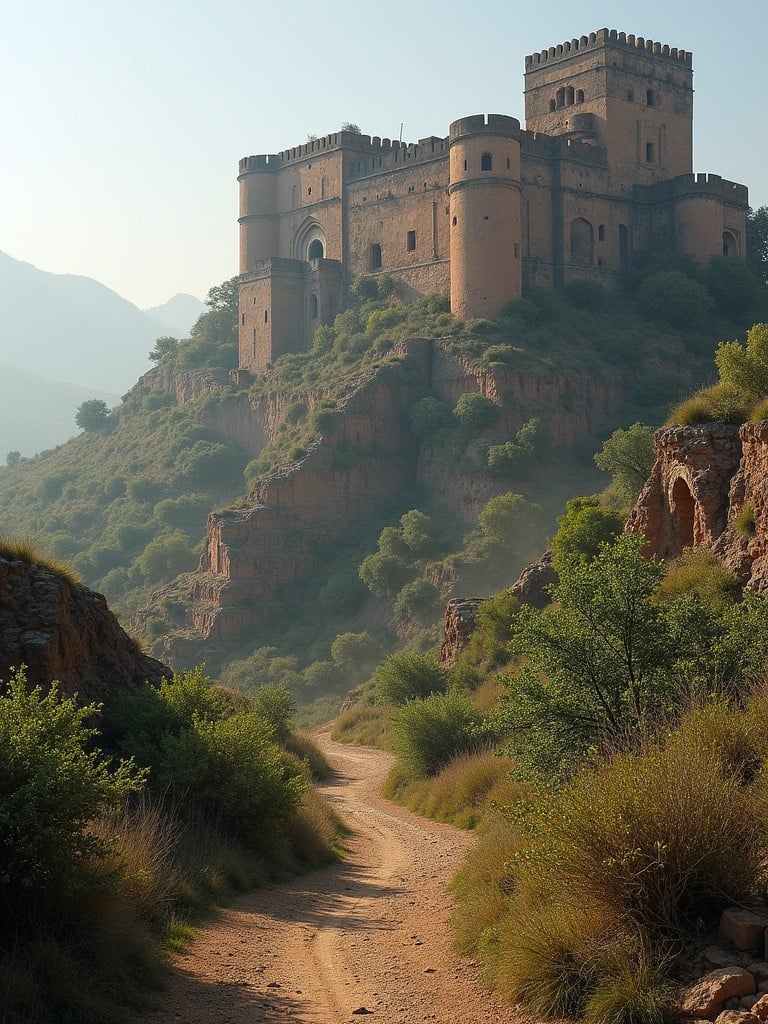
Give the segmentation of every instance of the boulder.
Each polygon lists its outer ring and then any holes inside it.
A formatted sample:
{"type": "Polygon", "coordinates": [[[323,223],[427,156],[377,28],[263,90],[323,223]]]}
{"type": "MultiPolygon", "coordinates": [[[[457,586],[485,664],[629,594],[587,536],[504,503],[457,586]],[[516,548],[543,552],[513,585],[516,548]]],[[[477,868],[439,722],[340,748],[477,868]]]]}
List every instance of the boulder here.
{"type": "Polygon", "coordinates": [[[738,907],[731,907],[723,911],[719,924],[718,939],[720,943],[727,942],[738,950],[763,953],[764,948],[766,929],[768,929],[768,916],[754,911],[738,907]]]}
{"type": "MultiPolygon", "coordinates": [[[[739,998],[756,992],[755,977],[745,969],[737,967],[726,967],[709,973],[683,991],[679,1008],[679,1015],[685,1017],[694,1017],[714,1020],[722,1011],[727,1000],[733,997],[739,998]]],[[[738,1024],[735,1020],[729,1024],[738,1024]]]]}

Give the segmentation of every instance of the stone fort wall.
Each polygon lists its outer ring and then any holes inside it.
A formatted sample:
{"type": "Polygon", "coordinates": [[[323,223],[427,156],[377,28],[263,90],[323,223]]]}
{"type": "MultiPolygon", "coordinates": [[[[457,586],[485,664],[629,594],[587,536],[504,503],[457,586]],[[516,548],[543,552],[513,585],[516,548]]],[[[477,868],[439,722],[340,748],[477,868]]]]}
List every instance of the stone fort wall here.
{"type": "Polygon", "coordinates": [[[403,301],[432,292],[448,293],[456,315],[493,317],[528,285],[560,287],[574,278],[593,278],[610,285],[636,255],[654,247],[672,248],[704,261],[714,254],[743,256],[747,189],[713,175],[692,175],[692,57],[688,51],[613,30],[603,29],[525,57],[526,128],[507,115],[478,115],[453,122],[446,137],[433,136],[411,143],[348,132],[331,133],[280,153],[246,157],[240,161],[240,366],[256,374],[281,353],[307,347],[318,324],[331,322],[342,306],[350,281],[360,274],[390,274],[403,301]]]}

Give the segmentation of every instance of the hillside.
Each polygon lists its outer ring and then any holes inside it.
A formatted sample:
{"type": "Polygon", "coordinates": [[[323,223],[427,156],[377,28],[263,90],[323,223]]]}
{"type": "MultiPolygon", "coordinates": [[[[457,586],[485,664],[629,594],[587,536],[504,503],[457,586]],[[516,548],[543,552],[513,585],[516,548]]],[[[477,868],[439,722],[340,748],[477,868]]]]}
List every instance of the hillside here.
{"type": "Polygon", "coordinates": [[[243,672],[252,685],[276,656],[302,699],[355,684],[361,665],[344,672],[329,654],[333,638],[350,631],[371,637],[380,652],[430,629],[445,598],[469,592],[486,594],[512,580],[526,559],[543,546],[567,497],[602,487],[591,456],[611,429],[639,420],[658,424],[669,402],[710,376],[714,342],[743,328],[711,315],[684,330],[641,315],[634,294],[606,298],[601,289],[572,287],[560,297],[541,291],[513,304],[500,321],[461,321],[435,296],[403,307],[390,287],[361,282],[333,328],[320,328],[311,351],[283,356],[263,378],[230,377],[237,292],[229,282],[216,289],[189,342],[165,352],[158,367],[140,379],[102,429],[77,437],[59,449],[0,473],[0,531],[33,534],[55,556],[70,559],[88,584],[102,591],[158,655],[179,665],[205,660],[214,670],[237,658],[230,682],[243,672]],[[487,505],[493,498],[512,508],[498,537],[487,505]],[[414,509],[425,538],[408,546],[404,516],[414,509]],[[368,578],[364,587],[357,570],[366,559],[368,578]]]}

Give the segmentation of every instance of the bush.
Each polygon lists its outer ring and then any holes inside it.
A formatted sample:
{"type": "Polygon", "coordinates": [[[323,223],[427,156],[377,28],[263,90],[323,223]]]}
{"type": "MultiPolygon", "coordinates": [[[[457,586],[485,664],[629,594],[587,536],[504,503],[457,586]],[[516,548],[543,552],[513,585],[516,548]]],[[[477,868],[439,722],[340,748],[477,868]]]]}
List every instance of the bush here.
{"type": "Polygon", "coordinates": [[[423,620],[433,615],[439,604],[439,592],[433,584],[424,578],[420,578],[410,583],[405,584],[398,594],[393,605],[393,612],[395,620],[402,623],[412,621],[423,620]]]}
{"type": "Polygon", "coordinates": [[[262,718],[269,725],[275,740],[282,744],[286,742],[291,732],[293,722],[296,716],[297,708],[295,699],[284,686],[269,684],[261,686],[251,693],[250,697],[251,709],[254,714],[262,718]]]}
{"type": "Polygon", "coordinates": [[[611,542],[622,532],[624,521],[620,513],[602,506],[597,497],[579,497],[567,500],[565,514],[557,518],[558,530],[551,542],[557,567],[574,558],[584,561],[591,560],[597,556],[603,544],[611,542]]]}
{"type": "Polygon", "coordinates": [[[446,675],[433,660],[424,655],[413,652],[400,652],[387,657],[376,670],[373,676],[375,691],[380,702],[401,705],[412,699],[425,697],[436,692],[442,692],[446,689],[447,681],[446,675]]]}
{"type": "Polygon", "coordinates": [[[12,674],[5,695],[0,698],[0,824],[4,840],[0,846],[0,895],[5,899],[19,899],[24,893],[49,888],[71,888],[83,884],[90,858],[106,849],[88,828],[89,823],[107,808],[123,800],[127,794],[140,788],[144,777],[129,763],[111,771],[99,750],[87,749],[95,731],[84,724],[98,712],[100,706],[93,704],[78,708],[74,699],[61,697],[56,682],[45,696],[39,686],[28,692],[23,668],[12,674]]]}
{"type": "Polygon", "coordinates": [[[256,713],[240,713],[218,721],[197,721],[193,728],[165,739],[165,758],[157,780],[174,798],[193,804],[252,850],[265,853],[273,849],[286,821],[299,806],[305,785],[301,773],[291,769],[281,751],[272,741],[271,727],[256,713]]]}
{"type": "Polygon", "coordinates": [[[740,424],[748,419],[752,403],[750,398],[728,384],[720,383],[708,388],[701,389],[692,396],[673,407],[667,420],[667,425],[693,425],[712,422],[731,424],[740,424]]]}
{"type": "Polygon", "coordinates": [[[483,742],[478,735],[483,716],[469,699],[458,694],[433,693],[425,698],[411,700],[395,711],[392,720],[393,745],[400,762],[407,772],[417,777],[433,775],[456,756],[479,748],[483,742]]]}
{"type": "Polygon", "coordinates": [[[632,505],[650,475],[655,460],[654,443],[654,429],[647,425],[637,422],[626,429],[615,430],[603,443],[601,451],[594,456],[594,461],[598,468],[611,475],[613,485],[620,497],[627,506],[632,505]]]}
{"type": "Polygon", "coordinates": [[[454,415],[462,427],[473,433],[478,432],[493,423],[498,412],[498,408],[492,400],[476,392],[470,392],[462,395],[458,400],[453,410],[454,415]]]}
{"type": "Polygon", "coordinates": [[[754,505],[747,500],[734,518],[733,523],[734,528],[739,536],[743,539],[747,540],[755,535],[756,525],[756,514],[754,505]]]}
{"type": "Polygon", "coordinates": [[[644,279],[639,290],[639,299],[644,310],[649,316],[663,321],[675,327],[698,327],[703,325],[710,316],[714,308],[714,302],[707,289],[685,274],[677,270],[670,270],[650,275],[644,279]]]}
{"type": "Polygon", "coordinates": [[[414,404],[409,413],[409,419],[411,430],[415,437],[422,439],[434,434],[441,430],[453,425],[454,421],[448,406],[439,399],[433,396],[426,396],[414,404]]]}
{"type": "Polygon", "coordinates": [[[604,287],[598,282],[586,280],[574,280],[565,285],[563,292],[568,302],[578,309],[598,309],[604,305],[606,295],[604,287]]]}
{"type": "Polygon", "coordinates": [[[407,575],[407,568],[399,558],[380,552],[369,554],[360,564],[359,571],[360,578],[370,592],[376,596],[382,596],[395,593],[402,585],[407,575]]]}

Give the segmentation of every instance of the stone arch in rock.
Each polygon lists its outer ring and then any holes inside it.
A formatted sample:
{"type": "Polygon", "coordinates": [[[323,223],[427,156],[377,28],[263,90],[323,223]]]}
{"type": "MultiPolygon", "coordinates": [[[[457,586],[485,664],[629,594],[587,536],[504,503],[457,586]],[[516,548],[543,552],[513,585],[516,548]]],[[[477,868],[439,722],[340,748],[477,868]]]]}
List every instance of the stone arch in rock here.
{"type": "Polygon", "coordinates": [[[674,482],[670,494],[670,511],[673,524],[672,537],[675,550],[668,553],[671,555],[679,555],[685,547],[693,547],[695,536],[695,524],[696,502],[686,479],[682,476],[678,476],[674,482]]]}

